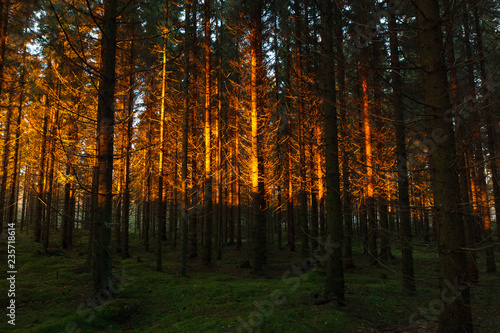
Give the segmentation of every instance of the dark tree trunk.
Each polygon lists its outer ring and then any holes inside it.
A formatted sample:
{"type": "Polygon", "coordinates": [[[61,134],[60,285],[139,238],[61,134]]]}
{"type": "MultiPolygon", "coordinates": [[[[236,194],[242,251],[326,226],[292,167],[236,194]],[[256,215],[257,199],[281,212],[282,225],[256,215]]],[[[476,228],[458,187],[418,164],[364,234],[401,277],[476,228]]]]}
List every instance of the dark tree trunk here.
{"type": "Polygon", "coordinates": [[[337,118],[335,73],[333,62],[334,57],[333,48],[334,40],[333,36],[334,20],[333,10],[339,10],[332,0],[320,0],[321,20],[321,41],[320,50],[321,54],[320,73],[320,87],[322,91],[322,102],[326,165],[326,194],[327,232],[326,249],[328,256],[325,295],[326,299],[335,299],[340,306],[344,303],[344,278],[342,254],[343,231],[340,188],[339,153],[338,144],[338,129],[337,118]]]}
{"type": "Polygon", "coordinates": [[[116,31],[117,27],[116,18],[117,0],[104,0],[104,16],[102,24],[101,51],[101,61],[97,115],[97,148],[98,152],[97,179],[97,207],[94,223],[94,237],[90,238],[92,248],[91,265],[92,276],[94,283],[94,289],[96,293],[108,289],[112,286],[110,246],[111,236],[112,210],[113,152],[114,114],[114,102],[116,47],[116,31]]]}
{"type": "Polygon", "coordinates": [[[446,121],[446,116],[451,111],[446,70],[443,57],[443,45],[441,27],[441,20],[438,2],[431,0],[416,0],[416,4],[418,31],[420,46],[420,55],[424,81],[424,95],[428,120],[427,127],[428,139],[436,138],[436,133],[439,133],[433,154],[430,155],[431,182],[434,200],[434,222],[437,228],[440,268],[440,277],[442,289],[446,289],[449,283],[456,280],[462,291],[454,301],[445,304],[444,309],[439,318],[438,332],[472,332],[473,328],[470,304],[470,291],[467,284],[468,274],[466,258],[464,253],[461,249],[465,246],[464,231],[461,214],[458,209],[460,202],[460,192],[458,175],[455,169],[456,151],[452,121],[446,121]]]}
{"type": "Polygon", "coordinates": [[[407,162],[406,135],[404,109],[401,89],[403,84],[400,73],[398,31],[397,20],[396,15],[391,13],[389,17],[391,64],[392,68],[391,75],[393,94],[392,94],[395,117],[396,139],[396,159],[398,174],[398,200],[400,224],[400,235],[402,254],[402,284],[404,289],[410,293],[415,293],[416,289],[414,277],[413,251],[411,240],[411,218],[409,194],[408,164],[407,162]]]}

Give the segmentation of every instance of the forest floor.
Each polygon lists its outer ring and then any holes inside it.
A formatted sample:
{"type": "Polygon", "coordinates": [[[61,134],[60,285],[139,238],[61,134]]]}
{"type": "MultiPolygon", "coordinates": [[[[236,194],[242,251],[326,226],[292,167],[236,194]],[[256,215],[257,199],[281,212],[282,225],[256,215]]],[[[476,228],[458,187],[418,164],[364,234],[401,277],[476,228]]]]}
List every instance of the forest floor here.
{"type": "MultiPolygon", "coordinates": [[[[299,267],[314,267],[314,261],[302,259],[300,252],[272,249],[268,253],[267,275],[260,277],[253,276],[243,263],[251,257],[247,246],[238,251],[234,246],[224,246],[222,259],[215,259],[210,267],[205,266],[198,257],[188,261],[188,278],[177,277],[179,257],[177,250],[163,245],[163,272],[155,272],[156,256],[152,251],[146,252],[136,236],[131,236],[131,258],[121,259],[115,254],[113,262],[117,296],[103,293],[93,298],[91,278],[85,255],[88,246],[85,235],[75,235],[76,243],[73,249],[64,251],[52,246],[49,254],[42,253],[40,244],[33,242],[32,237],[18,233],[16,245],[17,264],[16,293],[16,326],[7,324],[8,282],[4,277],[0,283],[2,293],[0,305],[4,310],[0,324],[0,332],[115,332],[119,331],[140,332],[393,332],[434,332],[436,325],[436,317],[442,310],[442,306],[461,291],[450,282],[448,290],[440,290],[438,283],[438,268],[437,251],[416,238],[414,252],[418,295],[409,296],[401,289],[401,256],[396,242],[392,244],[395,261],[373,268],[369,267],[368,257],[360,254],[360,246],[356,247],[354,261],[357,267],[345,272],[346,298],[345,306],[339,308],[334,304],[321,302],[326,277],[321,260],[317,269],[312,270],[299,267]]],[[[500,273],[485,274],[484,252],[479,254],[480,282],[473,286],[471,298],[475,332],[500,332],[500,273]]],[[[4,238],[0,242],[2,262],[6,262],[6,242],[4,238]]],[[[500,252],[494,253],[500,270],[500,252]]]]}

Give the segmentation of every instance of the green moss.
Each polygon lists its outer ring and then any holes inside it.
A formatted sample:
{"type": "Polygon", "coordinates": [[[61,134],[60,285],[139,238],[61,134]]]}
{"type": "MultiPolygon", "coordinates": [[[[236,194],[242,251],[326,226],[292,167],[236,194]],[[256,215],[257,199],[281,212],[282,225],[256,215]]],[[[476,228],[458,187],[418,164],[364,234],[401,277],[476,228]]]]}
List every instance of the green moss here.
{"type": "MultiPolygon", "coordinates": [[[[292,264],[301,262],[300,254],[270,250],[268,273],[264,278],[257,278],[249,274],[249,270],[239,268],[239,263],[243,262],[248,254],[230,247],[224,249],[224,259],[216,260],[209,269],[198,259],[189,260],[189,278],[177,278],[178,253],[169,247],[164,247],[164,273],[154,271],[156,257],[142,250],[139,239],[131,236],[131,251],[133,258],[114,260],[115,281],[119,290],[118,297],[104,304],[92,297],[92,286],[85,256],[78,255],[87,247],[84,237],[74,249],[65,251],[63,255],[34,254],[39,246],[24,235],[20,235],[17,248],[18,270],[16,285],[17,314],[15,327],[0,321],[0,332],[114,332],[125,330],[132,332],[237,332],[239,327],[243,333],[251,329],[256,332],[327,332],[401,330],[410,330],[409,317],[421,308],[428,307],[431,301],[439,299],[441,291],[438,284],[438,263],[433,250],[417,240],[415,248],[415,264],[418,294],[412,297],[405,294],[401,287],[401,268],[399,262],[376,268],[369,268],[369,259],[363,256],[360,243],[354,248],[356,269],[346,272],[346,305],[338,310],[332,303],[315,303],[321,296],[325,281],[324,268],[306,274],[282,277],[292,264]]],[[[496,295],[500,294],[499,274],[480,274],[480,283],[472,288],[472,302],[477,332],[489,332],[497,327],[500,302],[496,295]]],[[[1,280],[0,288],[6,291],[7,281],[1,280]]],[[[394,254],[398,257],[397,244],[394,244],[394,254]]],[[[483,259],[480,255],[479,266],[484,267],[483,259]]],[[[7,306],[3,297],[0,305],[7,306]]]]}

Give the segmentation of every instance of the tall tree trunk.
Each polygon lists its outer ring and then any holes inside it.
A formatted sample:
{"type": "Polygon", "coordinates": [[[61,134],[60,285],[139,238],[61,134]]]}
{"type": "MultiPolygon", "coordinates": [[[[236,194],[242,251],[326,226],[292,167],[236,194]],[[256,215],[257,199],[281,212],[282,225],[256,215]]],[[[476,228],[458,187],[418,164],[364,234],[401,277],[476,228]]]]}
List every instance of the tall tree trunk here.
{"type": "Polygon", "coordinates": [[[72,246],[72,236],[75,219],[76,191],[75,184],[72,178],[76,176],[75,169],[75,161],[77,137],[78,130],[75,117],[70,117],[68,127],[68,133],[69,147],[67,155],[66,171],[67,180],[64,187],[64,214],[62,224],[62,247],[67,248],[72,246]]]}
{"type": "Polygon", "coordinates": [[[236,165],[235,168],[236,175],[235,186],[235,198],[236,220],[237,233],[236,238],[236,248],[241,250],[242,244],[242,227],[241,204],[241,200],[240,171],[239,152],[240,148],[239,139],[240,132],[239,125],[239,120],[240,118],[239,111],[238,108],[235,112],[235,154],[234,156],[236,165]]]}
{"type": "MultiPolygon", "coordinates": [[[[10,195],[8,200],[7,223],[16,223],[17,219],[17,213],[19,185],[19,177],[18,173],[19,165],[19,153],[20,147],[21,125],[23,110],[25,83],[26,70],[23,66],[19,81],[19,90],[20,88],[17,112],[16,124],[14,135],[14,154],[12,163],[13,167],[11,184],[12,184],[10,195]]],[[[23,50],[22,63],[24,67],[27,52],[26,45],[24,45],[23,50]]],[[[1,221],[0,223],[0,235],[2,232],[1,221]]]]}
{"type": "Polygon", "coordinates": [[[262,49],[262,20],[263,0],[258,0],[251,3],[250,20],[250,35],[251,73],[251,86],[250,90],[251,100],[251,191],[253,218],[252,225],[253,259],[252,269],[255,275],[263,275],[263,267],[265,263],[266,249],[266,217],[265,212],[266,206],[265,202],[262,147],[262,136],[261,129],[259,129],[260,117],[262,117],[262,105],[260,100],[263,94],[262,83],[263,68],[262,49]]]}
{"type": "MultiPolygon", "coordinates": [[[[5,128],[2,162],[2,177],[0,181],[0,236],[3,231],[4,211],[8,169],[8,160],[10,149],[10,129],[12,113],[9,101],[9,105],[7,109],[7,114],[4,122],[5,124],[5,128]]],[[[10,7],[10,0],[0,0],[0,98],[2,94],[4,82],[4,69],[6,48],[8,23],[10,7]]]]}
{"type": "MultiPolygon", "coordinates": [[[[125,164],[124,173],[125,179],[123,193],[122,229],[122,240],[123,244],[122,251],[122,258],[127,258],[130,256],[129,251],[129,235],[130,213],[131,215],[130,206],[131,157],[133,122],[134,94],[134,89],[129,89],[127,97],[127,112],[126,131],[125,154],[125,164]]],[[[135,82],[135,78],[133,74],[134,60],[134,44],[133,39],[130,41],[128,65],[129,71],[128,83],[129,87],[133,87],[135,82]]],[[[130,25],[130,35],[133,36],[134,32],[133,25],[130,25]]]]}
{"type": "Polygon", "coordinates": [[[203,261],[207,264],[211,262],[212,242],[212,219],[213,215],[212,206],[212,183],[211,160],[211,100],[212,96],[211,85],[211,25],[210,18],[211,0],[205,0],[204,6],[205,34],[205,39],[204,43],[205,51],[205,117],[204,121],[205,165],[204,205],[204,246],[203,261]]]}
{"type": "Polygon", "coordinates": [[[377,227],[374,191],[374,175],[373,160],[372,145],[371,130],[370,109],[368,85],[368,76],[366,66],[367,63],[366,48],[361,49],[360,70],[362,89],[361,93],[362,103],[362,128],[363,142],[365,150],[366,193],[366,210],[368,222],[368,253],[370,257],[370,265],[375,266],[378,264],[377,255],[377,227]]]}
{"type": "Polygon", "coordinates": [[[41,147],[39,164],[38,165],[39,171],[37,189],[37,196],[35,214],[35,221],[34,238],[35,242],[40,242],[42,234],[42,228],[44,204],[45,188],[45,164],[47,144],[47,137],[49,117],[47,113],[48,105],[47,97],[45,94],[44,97],[45,111],[46,113],[43,119],[42,139],[42,143],[41,147]]]}
{"type": "Polygon", "coordinates": [[[98,189],[97,208],[94,223],[94,238],[90,239],[92,246],[91,268],[95,293],[112,287],[111,272],[112,263],[110,253],[112,213],[113,149],[114,117],[114,101],[116,50],[116,31],[117,27],[116,18],[117,0],[104,0],[104,18],[102,23],[101,52],[101,63],[99,79],[99,87],[97,117],[97,133],[98,165],[97,185],[98,189]]]}
{"type": "Polygon", "coordinates": [[[465,246],[464,231],[461,215],[457,208],[460,203],[460,192],[458,175],[455,170],[456,152],[453,128],[453,124],[446,120],[445,114],[451,110],[451,104],[449,98],[447,75],[443,57],[443,46],[440,15],[438,2],[431,0],[416,0],[416,5],[421,64],[423,68],[425,108],[428,119],[427,130],[429,139],[438,137],[434,151],[430,156],[431,182],[434,199],[434,222],[437,228],[440,268],[440,278],[442,289],[445,290],[451,281],[457,281],[458,286],[462,289],[454,301],[444,304],[444,309],[439,318],[438,332],[472,332],[473,328],[470,304],[470,290],[466,284],[468,271],[465,254],[461,249],[465,246]]]}
{"type": "Polygon", "coordinates": [[[10,151],[11,137],[12,109],[13,87],[9,93],[7,109],[7,113],[5,117],[5,125],[3,141],[2,163],[1,167],[0,190],[0,234],[2,234],[5,209],[6,208],[5,201],[7,189],[7,184],[9,164],[10,151]]]}
{"type": "Polygon", "coordinates": [[[413,251],[411,237],[411,218],[409,192],[409,184],[406,141],[406,130],[402,91],[401,91],[403,83],[401,78],[399,56],[398,28],[396,14],[390,13],[389,18],[391,65],[392,95],[395,118],[396,140],[396,159],[398,174],[398,198],[400,225],[400,237],[402,253],[402,285],[405,290],[410,293],[416,293],[416,288],[414,276],[413,251]]]}
{"type": "MultiPolygon", "coordinates": [[[[474,218],[469,194],[468,173],[466,162],[466,153],[468,144],[465,142],[466,136],[464,121],[456,110],[460,102],[460,98],[458,82],[455,63],[455,54],[453,24],[453,19],[455,11],[455,6],[451,7],[449,0],[442,1],[446,9],[448,22],[446,29],[446,52],[449,69],[449,76],[451,87],[451,95],[454,112],[453,116],[457,119],[456,124],[456,136],[459,174],[462,214],[464,221],[464,235],[467,248],[475,248],[474,229],[474,218]]],[[[469,272],[469,277],[472,282],[478,282],[478,270],[475,251],[467,251],[467,264],[469,272]]],[[[465,40],[469,41],[469,26],[466,11],[462,16],[464,20],[464,26],[465,40]]],[[[471,59],[470,43],[466,42],[466,51],[468,59],[471,59]]],[[[468,70],[469,82],[473,77],[472,66],[469,63],[468,70]]]]}
{"type": "Polygon", "coordinates": [[[304,92],[302,72],[303,63],[302,60],[302,26],[301,22],[302,12],[300,2],[295,2],[295,55],[297,59],[295,71],[297,76],[297,117],[298,135],[299,157],[299,191],[298,195],[299,199],[299,219],[301,242],[301,250],[304,257],[309,257],[309,241],[307,196],[306,185],[306,169],[304,135],[304,92]]]}
{"type": "Polygon", "coordinates": [[[335,299],[338,304],[342,305],[344,301],[344,277],[342,257],[343,230],[340,189],[340,181],[337,116],[336,99],[336,90],[333,47],[334,41],[333,33],[334,23],[333,10],[339,10],[332,0],[320,0],[321,22],[321,39],[320,50],[321,54],[320,73],[320,87],[322,91],[322,103],[325,144],[326,168],[326,183],[327,191],[326,198],[328,259],[325,295],[326,299],[335,299]]]}
{"type": "Polygon", "coordinates": [[[189,206],[189,200],[187,184],[188,160],[188,147],[189,125],[190,106],[189,102],[190,74],[191,32],[191,28],[192,5],[191,1],[187,1],[185,5],[185,52],[184,75],[183,100],[183,112],[182,137],[181,179],[181,191],[182,195],[181,214],[181,234],[182,238],[181,245],[181,264],[179,272],[179,276],[186,277],[187,273],[186,269],[187,263],[188,239],[188,226],[189,216],[188,212],[189,206]]]}
{"type": "MultiPolygon", "coordinates": [[[[293,156],[292,121],[290,113],[291,109],[290,96],[292,96],[290,74],[292,70],[291,65],[291,54],[288,52],[285,59],[285,75],[284,84],[286,88],[286,92],[287,96],[285,100],[285,108],[288,113],[286,117],[285,134],[285,139],[287,148],[286,155],[286,184],[287,216],[287,239],[289,250],[295,252],[295,228],[294,205],[293,176],[293,156]]],[[[287,34],[285,42],[285,49],[290,49],[290,34],[287,34]]]]}
{"type": "MultiPolygon", "coordinates": [[[[311,210],[311,253],[314,253],[318,246],[319,229],[318,196],[318,184],[321,180],[317,178],[315,174],[317,170],[315,163],[318,162],[316,157],[315,150],[320,148],[318,147],[314,148],[313,139],[309,146],[309,154],[310,158],[309,160],[311,173],[310,182],[311,210]]],[[[311,138],[315,138],[314,132],[319,124],[312,129],[311,138]]]]}
{"type": "Polygon", "coordinates": [[[149,251],[149,245],[150,231],[154,217],[152,214],[152,195],[151,191],[152,187],[151,185],[152,181],[152,134],[152,105],[147,105],[146,108],[147,116],[145,117],[147,122],[147,135],[146,133],[147,147],[145,152],[144,167],[144,173],[145,179],[144,183],[143,210],[143,216],[142,237],[143,245],[146,251],[149,251]]]}
{"type": "MultiPolygon", "coordinates": [[[[217,259],[220,259],[222,255],[223,231],[222,223],[223,223],[222,213],[223,203],[223,181],[222,177],[223,173],[222,168],[222,138],[223,134],[222,125],[222,111],[219,102],[216,109],[215,126],[214,125],[215,134],[216,149],[215,154],[215,175],[216,173],[215,181],[216,185],[215,206],[215,214],[214,214],[216,226],[215,237],[216,251],[217,259]]],[[[216,82],[216,94],[220,101],[219,81],[217,77],[216,82]]]]}
{"type": "Polygon", "coordinates": [[[167,47],[169,30],[168,29],[168,0],[167,0],[165,6],[165,16],[164,20],[165,24],[164,29],[162,63],[162,79],[161,83],[162,87],[161,93],[160,114],[160,145],[158,171],[159,175],[158,186],[158,210],[159,222],[157,238],[157,256],[156,271],[162,271],[162,238],[164,234],[163,232],[165,228],[166,220],[164,204],[164,192],[163,188],[164,184],[164,173],[163,169],[164,165],[165,143],[165,121],[166,117],[165,113],[166,101],[166,91],[167,69],[167,47]]]}
{"type": "Polygon", "coordinates": [[[10,4],[10,0],[0,0],[0,97],[3,93],[4,75],[5,57],[7,40],[7,36],[9,20],[10,4]]]}
{"type": "Polygon", "coordinates": [[[293,189],[293,173],[292,150],[291,117],[289,114],[287,117],[286,131],[287,151],[287,197],[287,232],[288,244],[290,251],[295,251],[295,229],[294,212],[293,189]]]}
{"type": "MultiPolygon", "coordinates": [[[[53,191],[54,175],[55,151],[55,138],[59,135],[57,134],[58,128],[58,123],[59,111],[55,109],[53,119],[51,119],[51,125],[49,142],[48,161],[48,168],[46,195],[45,199],[46,201],[46,209],[45,213],[44,222],[42,233],[43,247],[44,252],[48,252],[49,236],[50,230],[50,226],[52,219],[52,213],[58,211],[54,204],[52,199],[54,190],[53,191]]],[[[61,89],[57,86],[57,90],[61,89]]]]}
{"type": "MultiPolygon", "coordinates": [[[[493,188],[494,204],[496,214],[497,228],[497,236],[500,240],[500,177],[498,172],[497,155],[497,144],[496,123],[493,119],[490,104],[490,91],[485,83],[481,94],[486,97],[482,104],[484,109],[483,113],[486,115],[487,133],[488,138],[487,141],[487,145],[489,154],[488,165],[491,171],[493,188]]],[[[474,24],[476,32],[476,38],[477,48],[479,51],[479,62],[481,78],[481,82],[489,82],[486,69],[482,33],[482,29],[480,25],[480,20],[477,6],[474,6],[474,24]]]]}
{"type": "Polygon", "coordinates": [[[343,168],[342,173],[343,190],[342,194],[343,204],[343,217],[345,233],[344,237],[345,241],[345,246],[344,265],[346,269],[353,268],[352,238],[353,234],[351,198],[350,187],[350,160],[349,156],[351,152],[348,146],[349,131],[348,133],[347,115],[346,86],[345,67],[345,62],[343,48],[343,42],[344,38],[341,21],[342,17],[340,9],[334,9],[334,18],[336,22],[334,29],[335,30],[336,52],[337,64],[338,88],[339,90],[338,103],[340,118],[340,134],[343,142],[342,151],[342,164],[343,168]]]}

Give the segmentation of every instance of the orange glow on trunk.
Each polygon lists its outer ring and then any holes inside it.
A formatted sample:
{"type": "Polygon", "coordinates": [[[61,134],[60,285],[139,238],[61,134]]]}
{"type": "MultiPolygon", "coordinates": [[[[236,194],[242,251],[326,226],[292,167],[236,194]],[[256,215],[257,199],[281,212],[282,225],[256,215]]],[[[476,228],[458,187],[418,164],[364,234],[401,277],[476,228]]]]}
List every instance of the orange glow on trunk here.
{"type": "Polygon", "coordinates": [[[316,157],[317,161],[316,164],[317,168],[318,186],[318,199],[320,200],[324,197],[323,178],[322,163],[321,152],[319,147],[321,147],[321,139],[322,135],[321,128],[321,124],[316,125],[316,136],[317,144],[316,157]]]}
{"type": "Polygon", "coordinates": [[[374,194],[373,181],[373,159],[372,154],[371,131],[369,111],[369,103],[368,84],[365,69],[362,72],[362,90],[363,112],[363,119],[364,137],[366,153],[366,164],[367,186],[367,197],[372,198],[374,194]]]}
{"type": "Polygon", "coordinates": [[[258,115],[257,111],[258,107],[257,84],[257,56],[256,52],[253,48],[251,51],[251,143],[252,147],[251,164],[251,177],[252,191],[256,193],[258,190],[258,144],[257,140],[258,130],[258,115]]]}

